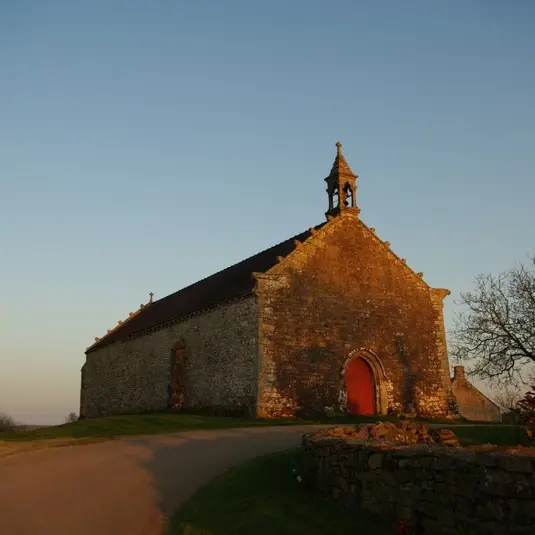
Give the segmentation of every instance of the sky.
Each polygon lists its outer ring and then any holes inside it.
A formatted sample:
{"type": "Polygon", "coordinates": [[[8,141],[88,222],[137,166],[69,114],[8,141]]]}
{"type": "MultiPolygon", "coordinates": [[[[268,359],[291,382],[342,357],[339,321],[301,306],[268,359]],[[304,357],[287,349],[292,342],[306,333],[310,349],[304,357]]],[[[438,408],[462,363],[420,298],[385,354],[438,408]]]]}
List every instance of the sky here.
{"type": "Polygon", "coordinates": [[[27,424],[54,424],[79,407],[80,373],[86,347],[149,299],[149,291],[158,299],[323,221],[327,203],[323,178],[330,172],[338,139],[353,170],[359,174],[357,200],[364,221],[401,256],[433,286],[449,288],[453,294],[446,299],[445,320],[449,330],[459,292],[468,291],[477,273],[499,273],[534,253],[535,209],[535,3],[530,1],[429,0],[363,0],[179,1],[94,0],[90,2],[3,0],[0,9],[0,410],[27,424]]]}

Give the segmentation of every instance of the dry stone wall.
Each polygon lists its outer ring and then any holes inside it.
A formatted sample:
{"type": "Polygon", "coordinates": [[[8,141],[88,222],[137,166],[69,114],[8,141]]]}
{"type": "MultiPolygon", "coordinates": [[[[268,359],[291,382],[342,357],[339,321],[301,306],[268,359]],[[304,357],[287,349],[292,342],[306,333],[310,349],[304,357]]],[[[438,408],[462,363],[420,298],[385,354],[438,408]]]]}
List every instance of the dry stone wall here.
{"type": "Polygon", "coordinates": [[[355,509],[362,508],[377,514],[390,516],[394,525],[408,528],[404,532],[428,535],[510,535],[535,533],[535,449],[500,450],[491,446],[472,449],[425,443],[406,445],[346,436],[332,432],[317,434],[312,433],[303,436],[304,464],[304,475],[315,491],[355,509]]]}

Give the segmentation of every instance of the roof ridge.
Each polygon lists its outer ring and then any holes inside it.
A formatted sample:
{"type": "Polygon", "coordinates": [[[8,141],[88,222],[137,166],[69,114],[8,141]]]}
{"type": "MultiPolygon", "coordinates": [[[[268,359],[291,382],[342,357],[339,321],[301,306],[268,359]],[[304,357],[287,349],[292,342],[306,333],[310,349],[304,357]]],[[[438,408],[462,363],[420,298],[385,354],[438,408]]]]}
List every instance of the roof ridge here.
{"type": "MultiPolygon", "coordinates": [[[[128,337],[135,332],[142,332],[156,325],[162,324],[181,316],[187,310],[187,314],[207,309],[232,297],[247,295],[253,291],[254,279],[252,273],[256,271],[265,272],[269,271],[278,260],[277,249],[281,249],[281,253],[288,255],[288,248],[296,248],[295,242],[307,237],[311,231],[310,229],[294,235],[242,260],[224,268],[206,277],[180,289],[158,300],[143,306],[134,313],[130,313],[129,318],[123,322],[120,322],[103,337],[96,340],[86,351],[93,350],[101,343],[107,344],[124,338],[117,332],[134,318],[139,318],[135,325],[127,328],[124,337],[128,337]],[[148,311],[146,315],[140,312],[148,311]],[[224,276],[227,271],[229,276],[224,276]]],[[[317,231],[327,223],[323,222],[311,228],[317,231]]]]}
{"type": "Polygon", "coordinates": [[[310,227],[307,232],[311,235],[306,237],[303,241],[296,239],[300,234],[293,237],[294,249],[285,256],[281,256],[277,257],[278,262],[271,268],[265,273],[267,274],[274,269],[284,261],[290,258],[294,255],[297,254],[302,246],[312,241],[316,238],[317,240],[318,233],[323,231],[329,227],[334,225],[343,218],[339,217],[334,217],[328,214],[327,221],[321,224],[314,227],[310,227]]]}
{"type": "Polygon", "coordinates": [[[128,316],[125,320],[120,320],[112,329],[108,329],[106,333],[101,337],[94,337],[95,342],[85,349],[86,351],[95,345],[102,341],[108,336],[124,325],[135,317],[140,314],[141,311],[153,303],[148,303],[146,304],[141,304],[139,308],[134,312],[130,312],[128,316]]]}
{"type": "MultiPolygon", "coordinates": [[[[494,406],[499,407],[499,405],[476,386],[470,381],[465,377],[463,382],[467,383],[468,387],[471,388],[477,392],[482,396],[489,402],[494,405],[494,406]]],[[[450,376],[450,381],[451,385],[456,380],[455,376],[453,377],[450,376]]]]}
{"type": "Polygon", "coordinates": [[[316,230],[322,227],[326,223],[322,223],[317,225],[288,238],[262,250],[255,254],[245,258],[240,261],[230,265],[215,272],[210,275],[178,290],[156,301],[157,302],[163,301],[172,296],[182,291],[200,284],[208,280],[213,278],[218,275],[224,271],[245,263],[272,249],[276,248],[288,241],[293,240],[302,234],[309,232],[312,228],[316,230]]]}
{"type": "Polygon", "coordinates": [[[374,227],[370,227],[359,218],[359,221],[368,232],[380,243],[388,249],[388,250],[394,257],[397,260],[404,266],[428,288],[431,289],[435,289],[430,284],[423,279],[424,273],[422,272],[417,272],[412,268],[408,265],[406,259],[401,257],[391,249],[390,242],[381,240],[376,233],[376,229],[374,227]]]}

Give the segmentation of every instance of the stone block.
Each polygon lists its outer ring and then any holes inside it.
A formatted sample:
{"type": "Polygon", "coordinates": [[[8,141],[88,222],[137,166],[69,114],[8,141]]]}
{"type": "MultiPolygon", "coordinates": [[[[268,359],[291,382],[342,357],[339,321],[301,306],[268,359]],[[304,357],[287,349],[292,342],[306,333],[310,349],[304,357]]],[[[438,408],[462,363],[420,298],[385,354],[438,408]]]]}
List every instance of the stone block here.
{"type": "Polygon", "coordinates": [[[254,413],[257,387],[257,367],[258,309],[256,301],[252,296],[215,307],[200,315],[195,315],[134,339],[123,342],[117,342],[87,354],[82,386],[81,411],[87,418],[112,414],[154,411],[167,409],[170,403],[170,397],[173,351],[179,341],[183,342],[186,349],[183,374],[184,408],[212,409],[230,413],[241,412],[254,413]]]}
{"type": "Polygon", "coordinates": [[[517,472],[529,474],[534,474],[534,461],[532,457],[528,456],[510,454],[501,456],[499,460],[500,467],[509,472],[517,472]]]}
{"type": "Polygon", "coordinates": [[[491,519],[495,521],[503,523],[507,516],[507,506],[505,500],[485,500],[484,502],[479,504],[476,509],[475,514],[482,518],[487,519],[491,519]]]}
{"type": "Polygon", "coordinates": [[[383,455],[380,453],[375,453],[370,456],[368,460],[368,467],[372,470],[376,470],[381,468],[383,463],[383,455]]]}
{"type": "MultiPolygon", "coordinates": [[[[372,442],[355,445],[356,449],[365,453],[367,463],[353,467],[351,477],[357,482],[351,482],[349,489],[338,501],[349,504],[347,496],[355,496],[355,503],[359,502],[368,510],[396,518],[406,519],[419,525],[425,535],[476,534],[503,535],[507,533],[532,533],[526,528],[535,526],[535,497],[532,493],[531,481],[535,479],[533,475],[525,472],[525,466],[506,462],[497,463],[494,468],[488,468],[482,461],[483,452],[474,453],[464,448],[445,450],[438,447],[428,452],[432,460],[438,459],[441,467],[450,467],[436,472],[421,468],[421,458],[416,453],[419,446],[387,446],[390,450],[385,450],[385,443],[372,442]],[[370,465],[375,456],[381,456],[383,462],[370,465]],[[395,459],[411,462],[396,464],[395,459]]],[[[342,454],[337,460],[343,464],[347,459],[342,454]]],[[[531,454],[524,452],[524,458],[531,459],[531,454]]],[[[490,449],[485,455],[496,456],[490,449]]]]}

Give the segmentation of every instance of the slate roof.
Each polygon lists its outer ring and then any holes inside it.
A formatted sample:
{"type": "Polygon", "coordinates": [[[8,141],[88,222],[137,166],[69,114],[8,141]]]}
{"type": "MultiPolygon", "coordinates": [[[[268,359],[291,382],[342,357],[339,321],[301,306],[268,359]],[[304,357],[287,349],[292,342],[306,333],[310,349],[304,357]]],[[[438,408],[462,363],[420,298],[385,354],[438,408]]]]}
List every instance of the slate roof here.
{"type": "MultiPolygon", "coordinates": [[[[286,256],[295,249],[294,239],[303,242],[311,236],[311,231],[307,230],[255,255],[244,260],[163,298],[147,305],[131,318],[88,348],[86,354],[136,333],[224,302],[230,299],[251,294],[254,288],[253,272],[264,273],[277,264],[277,257],[286,256]]],[[[325,223],[315,226],[316,231],[322,227],[325,223]]]]}

